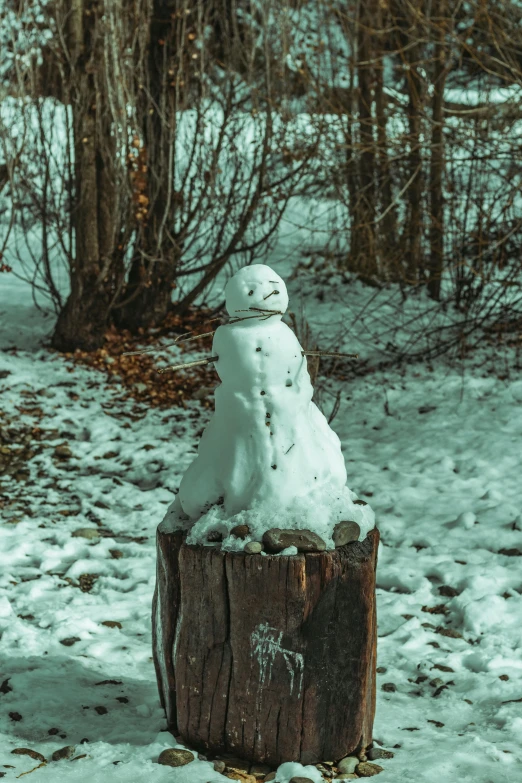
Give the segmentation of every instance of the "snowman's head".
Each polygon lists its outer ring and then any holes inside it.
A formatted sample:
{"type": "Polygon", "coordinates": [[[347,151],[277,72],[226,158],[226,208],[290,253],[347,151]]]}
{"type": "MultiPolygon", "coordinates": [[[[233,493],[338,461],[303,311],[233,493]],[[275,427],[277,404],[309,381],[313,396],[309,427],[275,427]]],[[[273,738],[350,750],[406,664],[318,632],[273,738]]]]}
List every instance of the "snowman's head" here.
{"type": "MultiPolygon", "coordinates": [[[[257,308],[261,310],[274,310],[284,314],[288,306],[288,296],[286,286],[281,277],[268,266],[261,264],[256,264],[241,268],[229,281],[225,289],[226,306],[227,311],[231,317],[241,317],[248,316],[248,309],[257,308]]],[[[274,316],[275,319],[282,316],[274,316]]]]}

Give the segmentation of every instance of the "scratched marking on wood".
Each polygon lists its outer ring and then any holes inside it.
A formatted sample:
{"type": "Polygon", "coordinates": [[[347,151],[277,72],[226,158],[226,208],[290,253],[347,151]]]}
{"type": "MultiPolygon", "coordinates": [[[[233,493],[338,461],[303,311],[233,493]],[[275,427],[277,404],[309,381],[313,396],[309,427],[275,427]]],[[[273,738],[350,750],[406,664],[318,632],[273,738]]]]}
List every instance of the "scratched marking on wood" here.
{"type": "Polygon", "coordinates": [[[282,654],[290,676],[290,695],[293,691],[296,672],[299,678],[299,698],[302,692],[304,668],[304,660],[302,654],[283,648],[282,643],[283,632],[271,627],[266,623],[262,623],[251,633],[251,641],[252,653],[257,659],[260,672],[260,686],[264,685],[266,680],[271,678],[274,661],[278,653],[282,654]]]}

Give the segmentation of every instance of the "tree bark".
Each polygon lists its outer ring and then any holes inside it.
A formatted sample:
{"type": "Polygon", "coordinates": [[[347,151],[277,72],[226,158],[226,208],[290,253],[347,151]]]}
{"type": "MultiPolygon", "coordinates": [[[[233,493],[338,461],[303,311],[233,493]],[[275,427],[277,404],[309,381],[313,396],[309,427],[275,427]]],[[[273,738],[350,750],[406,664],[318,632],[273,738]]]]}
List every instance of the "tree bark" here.
{"type": "Polygon", "coordinates": [[[411,6],[401,0],[397,0],[395,7],[395,16],[398,30],[397,39],[400,57],[402,61],[408,99],[407,113],[408,127],[408,165],[406,173],[409,182],[407,190],[408,215],[404,233],[405,245],[405,270],[408,283],[415,284],[419,279],[422,263],[423,211],[422,195],[424,187],[421,126],[424,99],[423,78],[419,69],[422,53],[422,37],[423,6],[411,6]]]}
{"type": "Polygon", "coordinates": [[[180,532],[168,532],[160,525],[157,536],[158,568],[153,608],[154,656],[161,701],[166,711],[169,727],[193,747],[208,754],[227,753],[259,763],[276,765],[292,759],[306,763],[339,759],[348,754],[362,751],[371,743],[375,701],[376,622],[375,601],[375,571],[379,531],[371,531],[365,541],[348,544],[333,551],[291,556],[251,555],[221,551],[218,547],[186,546],[180,532]]]}
{"type": "Polygon", "coordinates": [[[444,169],[444,91],[447,72],[446,67],[447,50],[445,44],[446,23],[445,16],[447,12],[445,0],[439,0],[437,7],[437,50],[433,70],[432,129],[430,171],[430,248],[428,291],[430,296],[436,300],[440,299],[441,280],[443,271],[444,249],[444,203],[442,190],[444,169]]]}
{"type": "Polygon", "coordinates": [[[352,268],[367,277],[371,277],[377,273],[377,251],[375,239],[375,156],[374,123],[372,111],[374,81],[373,54],[375,15],[375,4],[373,0],[362,0],[359,4],[359,12],[357,42],[358,62],[357,66],[358,80],[358,89],[357,93],[360,145],[358,180],[359,186],[355,204],[355,218],[352,230],[352,268]]]}
{"type": "Polygon", "coordinates": [[[179,52],[181,30],[185,20],[180,20],[178,0],[153,0],[147,67],[148,84],[146,90],[142,90],[143,102],[141,109],[143,142],[147,157],[147,189],[148,207],[147,214],[138,231],[134,255],[127,285],[122,295],[120,305],[115,311],[115,321],[132,331],[162,324],[169,309],[176,271],[181,253],[181,242],[175,234],[175,224],[177,203],[174,191],[176,110],[180,95],[186,92],[182,79],[189,77],[180,69],[179,52]]]}
{"type": "Polygon", "coordinates": [[[97,87],[95,72],[99,65],[96,29],[97,17],[102,11],[94,0],[73,0],[69,21],[74,146],[75,199],[72,218],[75,238],[74,262],[70,274],[71,292],[58,318],[52,340],[53,347],[63,351],[72,351],[76,349],[92,350],[101,346],[107,326],[111,299],[107,284],[107,278],[115,241],[114,217],[117,212],[114,178],[108,168],[115,156],[114,145],[110,135],[110,124],[104,113],[103,96],[97,87]]]}

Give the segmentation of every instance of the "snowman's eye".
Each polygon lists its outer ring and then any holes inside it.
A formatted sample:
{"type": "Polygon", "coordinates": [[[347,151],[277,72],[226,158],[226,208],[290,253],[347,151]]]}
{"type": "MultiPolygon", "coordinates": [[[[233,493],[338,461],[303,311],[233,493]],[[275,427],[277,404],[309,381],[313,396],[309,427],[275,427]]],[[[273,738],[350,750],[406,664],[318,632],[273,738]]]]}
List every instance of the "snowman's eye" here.
{"type": "Polygon", "coordinates": [[[254,292],[253,290],[250,290],[248,295],[251,296],[255,293],[254,292]]]}

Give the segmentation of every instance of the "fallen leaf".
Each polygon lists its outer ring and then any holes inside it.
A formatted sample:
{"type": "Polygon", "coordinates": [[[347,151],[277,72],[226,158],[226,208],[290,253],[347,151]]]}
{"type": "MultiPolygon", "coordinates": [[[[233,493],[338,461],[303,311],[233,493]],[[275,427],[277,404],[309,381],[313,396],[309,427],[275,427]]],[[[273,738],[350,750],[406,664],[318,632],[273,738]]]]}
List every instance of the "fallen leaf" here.
{"type": "Polygon", "coordinates": [[[23,748],[17,748],[11,751],[12,754],[25,755],[30,756],[34,760],[42,762],[46,762],[46,758],[40,753],[31,749],[21,747],[23,748]]]}

